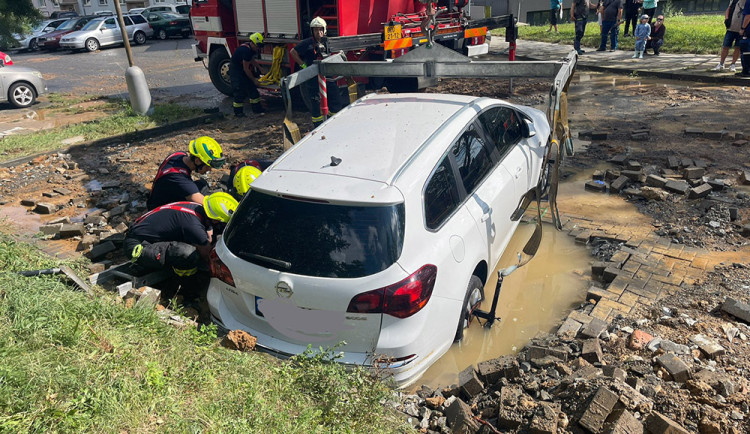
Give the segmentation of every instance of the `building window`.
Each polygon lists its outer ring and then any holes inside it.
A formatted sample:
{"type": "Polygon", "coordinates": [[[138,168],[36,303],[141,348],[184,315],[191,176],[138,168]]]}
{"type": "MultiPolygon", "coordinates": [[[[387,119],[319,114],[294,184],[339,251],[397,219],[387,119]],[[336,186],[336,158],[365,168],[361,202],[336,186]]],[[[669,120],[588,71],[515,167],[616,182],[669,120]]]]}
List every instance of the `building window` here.
{"type": "Polygon", "coordinates": [[[46,0],[39,0],[39,7],[46,7],[46,0]]]}
{"type": "Polygon", "coordinates": [[[99,0],[99,5],[102,6],[106,6],[108,3],[108,1],[106,0],[99,0]]]}
{"type": "Polygon", "coordinates": [[[83,0],[83,5],[86,6],[91,6],[91,0],[83,0]]]}

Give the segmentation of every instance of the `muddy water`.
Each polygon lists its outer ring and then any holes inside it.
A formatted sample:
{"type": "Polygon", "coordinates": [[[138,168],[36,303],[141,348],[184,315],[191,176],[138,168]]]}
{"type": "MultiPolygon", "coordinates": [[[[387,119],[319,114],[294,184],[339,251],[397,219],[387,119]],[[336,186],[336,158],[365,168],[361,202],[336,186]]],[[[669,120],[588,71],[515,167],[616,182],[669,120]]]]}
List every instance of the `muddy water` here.
{"type": "MultiPolygon", "coordinates": [[[[591,256],[586,248],[575,244],[573,238],[546,225],[541,246],[538,253],[529,264],[520,268],[504,280],[498,304],[498,314],[502,319],[490,329],[483,328],[474,320],[467,331],[463,342],[456,344],[417,381],[417,385],[425,384],[433,387],[450,385],[458,382],[458,372],[473,364],[503,355],[511,354],[520,349],[539,332],[547,332],[566,315],[569,310],[584,300],[588,285],[591,256]]],[[[499,269],[517,262],[517,253],[521,250],[533,231],[534,225],[521,223],[499,263],[499,269]]],[[[485,287],[485,300],[482,305],[482,310],[489,310],[498,277],[495,271],[485,287]]]]}

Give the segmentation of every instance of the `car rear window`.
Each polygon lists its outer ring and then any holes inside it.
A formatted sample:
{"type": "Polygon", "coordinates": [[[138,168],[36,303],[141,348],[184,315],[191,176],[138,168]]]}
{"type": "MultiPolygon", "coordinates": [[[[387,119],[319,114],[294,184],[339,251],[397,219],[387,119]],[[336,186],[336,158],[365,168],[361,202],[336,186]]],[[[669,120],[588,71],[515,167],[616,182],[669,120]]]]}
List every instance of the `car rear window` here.
{"type": "Polygon", "coordinates": [[[183,5],[181,6],[176,6],[176,9],[178,13],[183,14],[188,14],[190,10],[190,6],[188,5],[183,5]]]}
{"type": "Polygon", "coordinates": [[[224,233],[225,244],[233,254],[251,263],[281,271],[308,276],[342,278],[354,278],[370,275],[385,270],[397,260],[402,250],[404,233],[404,204],[376,206],[357,206],[317,203],[274,196],[250,190],[242,201],[224,233]]]}
{"type": "Polygon", "coordinates": [[[146,20],[143,16],[139,15],[130,15],[129,17],[133,22],[137,24],[141,24],[146,22],[146,20]]]}

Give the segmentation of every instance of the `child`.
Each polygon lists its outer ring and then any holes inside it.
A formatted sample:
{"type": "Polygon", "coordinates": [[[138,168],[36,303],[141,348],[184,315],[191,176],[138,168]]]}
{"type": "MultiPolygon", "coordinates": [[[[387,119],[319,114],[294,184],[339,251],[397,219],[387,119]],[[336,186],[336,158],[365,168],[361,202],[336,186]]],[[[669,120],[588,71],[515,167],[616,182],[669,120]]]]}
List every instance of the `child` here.
{"type": "Polygon", "coordinates": [[[651,29],[650,25],[648,24],[649,16],[644,14],[640,18],[640,22],[634,31],[634,35],[636,39],[635,46],[635,53],[632,58],[643,58],[643,53],[644,53],[647,40],[650,39],[650,35],[651,29]]]}

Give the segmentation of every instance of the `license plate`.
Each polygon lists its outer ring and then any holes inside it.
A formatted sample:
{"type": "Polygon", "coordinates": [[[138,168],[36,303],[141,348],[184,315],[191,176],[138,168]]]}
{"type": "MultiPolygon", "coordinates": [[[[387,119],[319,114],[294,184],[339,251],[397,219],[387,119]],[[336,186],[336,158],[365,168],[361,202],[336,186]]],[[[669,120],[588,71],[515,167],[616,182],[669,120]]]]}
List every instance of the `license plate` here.
{"type": "Polygon", "coordinates": [[[394,40],[402,38],[402,27],[399,23],[398,25],[390,25],[385,27],[385,40],[394,40]]]}

